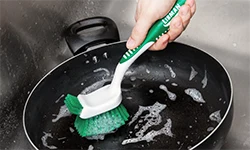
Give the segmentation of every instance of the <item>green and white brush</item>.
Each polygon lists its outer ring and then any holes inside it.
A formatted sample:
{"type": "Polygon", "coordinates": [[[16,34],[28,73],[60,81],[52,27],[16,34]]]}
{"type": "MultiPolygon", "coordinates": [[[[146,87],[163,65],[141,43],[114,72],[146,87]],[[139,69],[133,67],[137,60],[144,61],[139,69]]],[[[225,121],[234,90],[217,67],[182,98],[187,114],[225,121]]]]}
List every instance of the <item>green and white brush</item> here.
{"type": "Polygon", "coordinates": [[[80,94],[76,97],[72,95],[68,94],[64,102],[71,113],[77,115],[77,117],[74,124],[78,132],[82,137],[103,134],[111,132],[116,129],[125,124],[129,117],[129,115],[125,107],[121,103],[122,99],[121,88],[121,83],[124,75],[127,70],[134,61],[152,45],[165,33],[169,30],[170,21],[177,15],[180,8],[185,2],[187,0],[177,0],[177,1],[169,13],[163,18],[159,20],[152,26],[147,35],[144,41],[141,45],[136,48],[132,50],[128,50],[123,56],[116,68],[113,79],[111,84],[105,86],[95,91],[85,95],[80,94]]]}

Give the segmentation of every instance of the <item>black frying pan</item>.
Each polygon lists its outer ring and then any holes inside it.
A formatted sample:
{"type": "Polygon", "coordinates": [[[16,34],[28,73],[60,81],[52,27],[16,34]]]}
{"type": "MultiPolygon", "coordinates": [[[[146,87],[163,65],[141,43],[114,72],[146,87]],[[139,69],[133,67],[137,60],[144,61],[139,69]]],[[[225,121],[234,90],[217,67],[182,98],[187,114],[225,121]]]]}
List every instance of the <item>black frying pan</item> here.
{"type": "Polygon", "coordinates": [[[148,111],[144,111],[135,122],[130,125],[128,123],[120,128],[114,133],[106,135],[104,139],[92,140],[80,137],[76,131],[73,124],[75,119],[75,115],[70,115],[64,110],[62,114],[67,116],[57,119],[60,110],[64,104],[63,100],[67,93],[77,95],[83,91],[93,90],[111,82],[115,67],[126,50],[125,42],[118,42],[119,36],[116,26],[112,20],[104,17],[96,17],[77,22],[70,26],[65,33],[66,40],[70,48],[74,54],[79,54],[62,63],[51,71],[38,83],[30,94],[24,109],[24,129],[29,140],[35,149],[44,149],[48,148],[69,149],[146,149],[216,149],[221,148],[231,125],[233,114],[233,97],[232,84],[229,75],[223,66],[214,58],[205,52],[190,46],[174,42],[169,44],[165,50],[156,52],[148,51],[143,54],[132,65],[127,72],[122,83],[123,103],[131,116],[129,122],[140,107],[152,106],[157,102],[166,107],[160,112],[161,122],[148,128],[144,134],[162,129],[167,122],[171,124],[170,130],[172,134],[167,135],[161,134],[154,137],[152,141],[144,141],[122,145],[122,142],[126,139],[136,137],[136,133],[148,122],[142,117],[150,113],[148,111]],[[194,101],[192,97],[184,91],[189,88],[194,88],[202,94],[205,103],[194,101]],[[83,52],[89,47],[98,44],[116,42],[87,52],[83,52]],[[159,87],[165,87],[177,96],[175,100],[170,98],[168,93],[159,87]],[[196,76],[190,81],[191,67],[197,72],[196,76]],[[221,116],[215,116],[216,112],[221,116]],[[203,79],[207,77],[207,82],[203,79]]]}

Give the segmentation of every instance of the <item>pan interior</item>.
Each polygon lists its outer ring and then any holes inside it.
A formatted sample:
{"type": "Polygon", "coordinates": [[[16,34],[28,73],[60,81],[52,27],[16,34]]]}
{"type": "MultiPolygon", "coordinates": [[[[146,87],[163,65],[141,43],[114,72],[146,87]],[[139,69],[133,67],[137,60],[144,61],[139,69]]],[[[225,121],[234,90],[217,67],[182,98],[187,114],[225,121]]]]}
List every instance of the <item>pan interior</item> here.
{"type": "Polygon", "coordinates": [[[76,95],[82,92],[87,93],[101,87],[106,84],[110,83],[116,64],[122,55],[126,50],[124,42],[96,49],[96,50],[78,56],[64,63],[47,75],[36,87],[29,99],[26,107],[24,120],[27,134],[35,146],[40,149],[46,148],[71,149],[87,149],[93,147],[96,149],[129,149],[144,148],[165,149],[190,148],[206,137],[218,124],[225,114],[229,103],[231,92],[229,79],[223,68],[218,62],[208,55],[201,51],[181,44],[173,43],[168,46],[166,50],[157,52],[146,51],[129,69],[126,74],[122,83],[123,104],[127,109],[131,117],[127,124],[123,126],[113,133],[91,138],[98,138],[98,140],[92,140],[80,137],[74,127],[75,116],[70,114],[67,110],[63,101],[67,93],[76,95]]]}

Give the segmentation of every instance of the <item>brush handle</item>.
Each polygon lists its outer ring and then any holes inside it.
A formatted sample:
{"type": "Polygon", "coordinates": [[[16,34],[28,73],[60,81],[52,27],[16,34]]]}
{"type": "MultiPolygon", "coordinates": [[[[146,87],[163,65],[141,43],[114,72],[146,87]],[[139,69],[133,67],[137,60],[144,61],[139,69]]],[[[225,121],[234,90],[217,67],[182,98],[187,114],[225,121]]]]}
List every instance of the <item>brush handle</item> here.
{"type": "Polygon", "coordinates": [[[136,48],[131,50],[129,50],[125,53],[120,61],[120,64],[124,63],[130,60],[135,57],[139,57],[143,52],[140,52],[144,50],[145,51],[143,48],[148,43],[155,42],[164,34],[169,30],[170,22],[173,18],[177,15],[180,8],[185,2],[187,0],[177,0],[176,2],[168,14],[163,18],[155,22],[153,26],[150,29],[143,43],[136,48]]]}
{"type": "Polygon", "coordinates": [[[113,81],[112,79],[111,87],[118,88],[116,87],[120,86],[121,82],[126,71],[134,61],[152,45],[164,34],[168,32],[171,20],[177,15],[181,6],[185,4],[186,0],[177,0],[176,2],[170,11],[164,18],[160,19],[154,23],[154,24],[150,29],[145,39],[142,43],[142,44],[137,47],[137,48],[130,50],[127,51],[122,57],[119,63],[116,68],[115,73],[113,81]]]}

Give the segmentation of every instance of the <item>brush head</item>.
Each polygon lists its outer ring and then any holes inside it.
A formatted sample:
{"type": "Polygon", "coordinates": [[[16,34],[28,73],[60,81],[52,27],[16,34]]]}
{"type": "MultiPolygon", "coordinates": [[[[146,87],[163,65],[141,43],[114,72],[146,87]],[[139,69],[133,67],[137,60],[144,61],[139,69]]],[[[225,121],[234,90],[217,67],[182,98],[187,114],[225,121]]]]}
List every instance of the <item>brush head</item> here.
{"type": "Polygon", "coordinates": [[[80,135],[83,137],[109,133],[114,130],[125,124],[129,117],[129,115],[125,107],[121,104],[117,107],[111,110],[98,115],[90,118],[84,119],[81,118],[80,115],[82,113],[83,107],[79,101],[78,98],[72,95],[68,94],[65,99],[65,103],[69,111],[73,114],[77,115],[74,125],[80,135]]]}
{"type": "Polygon", "coordinates": [[[109,133],[125,124],[129,117],[129,115],[125,107],[121,104],[116,108],[109,111],[93,117],[88,119],[83,119],[78,116],[77,116],[75,121],[74,123],[75,127],[80,135],[83,137],[109,133]]]}
{"type": "Polygon", "coordinates": [[[67,95],[64,102],[65,103],[67,107],[70,112],[71,113],[76,115],[80,115],[82,111],[83,107],[80,103],[77,97],[73,96],[74,95],[67,94],[67,95]]]}

